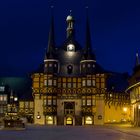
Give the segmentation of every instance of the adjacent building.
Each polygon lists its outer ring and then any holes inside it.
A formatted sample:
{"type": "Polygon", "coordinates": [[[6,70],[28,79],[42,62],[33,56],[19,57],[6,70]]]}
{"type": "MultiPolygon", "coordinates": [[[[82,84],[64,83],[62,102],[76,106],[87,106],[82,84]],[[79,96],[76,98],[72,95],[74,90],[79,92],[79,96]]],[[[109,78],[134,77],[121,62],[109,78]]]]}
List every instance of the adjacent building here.
{"type": "Polygon", "coordinates": [[[140,69],[139,56],[137,52],[136,55],[136,64],[133,70],[133,73],[130,79],[129,80],[129,86],[126,91],[126,92],[130,94],[131,104],[131,118],[132,124],[134,124],[136,126],[140,126],[140,69]]]}

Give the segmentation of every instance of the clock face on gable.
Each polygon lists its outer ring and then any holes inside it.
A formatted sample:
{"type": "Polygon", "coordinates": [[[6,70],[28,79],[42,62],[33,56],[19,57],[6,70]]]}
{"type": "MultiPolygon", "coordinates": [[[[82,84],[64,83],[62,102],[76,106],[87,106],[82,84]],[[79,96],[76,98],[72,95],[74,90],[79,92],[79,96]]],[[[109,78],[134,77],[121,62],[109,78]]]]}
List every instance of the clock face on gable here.
{"type": "Polygon", "coordinates": [[[69,44],[67,47],[67,51],[75,51],[75,46],[73,44],[69,44]]]}

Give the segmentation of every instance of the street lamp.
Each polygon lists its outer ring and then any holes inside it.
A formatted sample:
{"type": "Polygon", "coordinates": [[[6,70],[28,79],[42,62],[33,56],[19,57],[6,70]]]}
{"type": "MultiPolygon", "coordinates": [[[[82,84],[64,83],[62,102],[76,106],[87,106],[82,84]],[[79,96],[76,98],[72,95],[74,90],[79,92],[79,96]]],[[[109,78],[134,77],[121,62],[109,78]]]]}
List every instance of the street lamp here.
{"type": "Polygon", "coordinates": [[[38,118],[36,119],[39,119],[41,118],[39,111],[36,117],[38,118]]]}
{"type": "Polygon", "coordinates": [[[138,109],[140,110],[140,105],[138,105],[138,109]]]}
{"type": "Polygon", "coordinates": [[[123,110],[126,114],[127,111],[127,107],[124,107],[123,110]]]}
{"type": "Polygon", "coordinates": [[[124,116],[122,121],[125,122],[126,122],[126,117],[125,117],[127,113],[128,108],[127,107],[123,107],[123,111],[124,113],[123,114],[124,116]]]}

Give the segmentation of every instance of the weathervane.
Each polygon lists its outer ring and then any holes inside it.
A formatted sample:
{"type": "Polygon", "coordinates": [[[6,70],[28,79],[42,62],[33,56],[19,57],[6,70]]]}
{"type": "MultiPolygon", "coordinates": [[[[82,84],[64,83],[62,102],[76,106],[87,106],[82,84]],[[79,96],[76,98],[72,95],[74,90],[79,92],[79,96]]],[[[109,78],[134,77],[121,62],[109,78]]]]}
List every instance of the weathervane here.
{"type": "Polygon", "coordinates": [[[72,15],[72,10],[70,10],[70,15],[72,15]]]}

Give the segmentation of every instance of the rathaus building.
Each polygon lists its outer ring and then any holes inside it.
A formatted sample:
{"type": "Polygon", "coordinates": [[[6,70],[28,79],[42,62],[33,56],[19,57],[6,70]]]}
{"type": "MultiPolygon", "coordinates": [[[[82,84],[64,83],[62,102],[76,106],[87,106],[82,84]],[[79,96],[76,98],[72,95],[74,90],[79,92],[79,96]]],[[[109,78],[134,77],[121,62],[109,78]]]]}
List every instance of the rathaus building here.
{"type": "Polygon", "coordinates": [[[129,121],[130,117],[129,106],[129,95],[124,92],[127,85],[127,77],[125,74],[121,74],[104,70],[97,62],[94,52],[92,48],[91,39],[90,28],[88,16],[86,20],[85,35],[85,43],[81,46],[77,41],[75,37],[75,32],[74,25],[75,21],[72,15],[68,15],[66,19],[67,26],[66,33],[66,38],[63,44],[56,46],[55,42],[54,27],[54,20],[52,15],[51,20],[51,24],[49,34],[48,44],[47,49],[45,54],[43,67],[33,73],[32,74],[32,90],[34,109],[33,118],[35,124],[52,125],[101,125],[105,123],[114,122],[129,121]]]}

